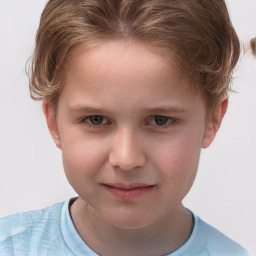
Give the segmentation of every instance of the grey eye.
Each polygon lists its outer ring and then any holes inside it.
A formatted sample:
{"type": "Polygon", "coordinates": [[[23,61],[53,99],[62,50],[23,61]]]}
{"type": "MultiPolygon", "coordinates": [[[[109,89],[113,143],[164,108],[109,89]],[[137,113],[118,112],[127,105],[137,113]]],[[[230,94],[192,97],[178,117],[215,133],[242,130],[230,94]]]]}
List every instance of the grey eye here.
{"type": "Polygon", "coordinates": [[[94,125],[99,125],[103,123],[104,119],[104,117],[103,116],[95,115],[94,116],[90,116],[89,118],[90,122],[94,125]]]}
{"type": "Polygon", "coordinates": [[[168,120],[168,117],[162,116],[155,116],[154,119],[155,119],[155,123],[160,126],[163,125],[167,124],[168,120]]]}

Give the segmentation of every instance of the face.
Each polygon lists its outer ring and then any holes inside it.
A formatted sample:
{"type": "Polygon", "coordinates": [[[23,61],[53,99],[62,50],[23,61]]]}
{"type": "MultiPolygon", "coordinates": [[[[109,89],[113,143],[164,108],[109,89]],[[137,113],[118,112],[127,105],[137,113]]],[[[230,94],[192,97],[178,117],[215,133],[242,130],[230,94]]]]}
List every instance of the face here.
{"type": "Polygon", "coordinates": [[[91,210],[104,221],[117,227],[128,228],[135,228],[144,227],[153,223],[175,210],[179,205],[192,186],[197,170],[201,147],[207,147],[211,142],[215,134],[213,122],[205,120],[205,108],[201,99],[185,82],[182,76],[176,71],[175,66],[165,59],[158,50],[144,43],[111,41],[83,53],[79,52],[74,53],[69,64],[65,87],[60,96],[55,120],[55,111],[45,101],[44,108],[49,128],[57,146],[62,150],[64,169],[69,182],[82,199],[89,204],[91,210]]]}

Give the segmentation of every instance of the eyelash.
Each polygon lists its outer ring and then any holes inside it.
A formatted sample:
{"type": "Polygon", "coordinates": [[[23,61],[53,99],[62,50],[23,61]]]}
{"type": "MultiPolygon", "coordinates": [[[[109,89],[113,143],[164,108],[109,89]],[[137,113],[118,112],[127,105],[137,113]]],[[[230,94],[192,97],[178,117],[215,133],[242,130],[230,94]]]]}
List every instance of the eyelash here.
{"type": "Polygon", "coordinates": [[[94,128],[98,128],[102,126],[102,125],[106,125],[111,123],[108,119],[100,115],[90,115],[92,116],[88,116],[84,118],[79,122],[81,123],[85,123],[90,126],[94,128]],[[93,124],[91,119],[94,117],[98,117],[103,118],[104,122],[99,124],[93,124]]]}
{"type": "Polygon", "coordinates": [[[169,117],[165,116],[158,115],[150,117],[150,121],[152,121],[156,124],[153,125],[160,128],[167,128],[174,125],[178,124],[178,119],[176,118],[169,117]],[[156,118],[160,118],[161,121],[161,118],[164,119],[162,118],[166,119],[166,123],[162,124],[158,124],[157,125],[156,118]]]}
{"type": "MultiPolygon", "coordinates": [[[[159,128],[167,128],[171,126],[173,126],[179,123],[179,119],[170,117],[158,115],[154,115],[154,116],[149,117],[146,123],[146,126],[148,126],[152,125],[152,121],[154,123],[153,126],[159,128]],[[160,118],[160,120],[164,118],[164,120],[165,118],[167,123],[163,124],[157,124],[156,119],[156,118],[160,118]]],[[[111,121],[110,121],[106,118],[104,116],[98,115],[92,115],[90,116],[84,117],[80,122],[80,123],[84,123],[90,127],[95,128],[100,128],[103,126],[111,124],[111,121]],[[96,118],[94,117],[98,117],[103,119],[103,122],[98,124],[96,124],[92,123],[92,118],[96,118]]]]}

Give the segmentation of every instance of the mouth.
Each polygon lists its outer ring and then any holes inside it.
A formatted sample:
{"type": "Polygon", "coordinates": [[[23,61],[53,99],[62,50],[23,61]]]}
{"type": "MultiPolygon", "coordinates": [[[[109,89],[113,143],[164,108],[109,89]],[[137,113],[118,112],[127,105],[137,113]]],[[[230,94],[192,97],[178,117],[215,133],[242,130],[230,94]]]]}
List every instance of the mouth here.
{"type": "Polygon", "coordinates": [[[116,183],[112,184],[102,184],[109,193],[115,197],[116,197],[123,200],[133,200],[141,198],[147,195],[153,191],[155,189],[156,185],[154,185],[139,183],[126,184],[120,183],[116,183]]]}

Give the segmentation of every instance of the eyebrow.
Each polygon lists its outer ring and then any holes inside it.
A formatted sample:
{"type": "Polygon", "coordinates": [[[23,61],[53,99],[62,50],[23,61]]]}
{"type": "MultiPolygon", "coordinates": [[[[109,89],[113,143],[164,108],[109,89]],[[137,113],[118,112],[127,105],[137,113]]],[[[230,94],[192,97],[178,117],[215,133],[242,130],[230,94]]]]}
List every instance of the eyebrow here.
{"type": "MultiPolygon", "coordinates": [[[[188,109],[182,108],[178,106],[169,106],[163,105],[165,106],[148,107],[142,108],[142,112],[146,113],[163,114],[173,113],[174,114],[184,114],[190,112],[188,109]]],[[[106,110],[100,107],[94,106],[81,105],[77,105],[75,106],[71,106],[69,107],[72,112],[82,113],[86,113],[103,114],[111,113],[111,111],[106,110]]]]}
{"type": "Polygon", "coordinates": [[[147,113],[161,113],[165,114],[169,113],[184,114],[190,112],[188,109],[182,108],[178,106],[158,106],[154,107],[146,108],[143,110],[147,113]]]}
{"type": "Polygon", "coordinates": [[[81,105],[77,105],[75,106],[70,106],[69,108],[72,112],[83,113],[93,113],[91,112],[95,113],[100,114],[108,112],[106,111],[102,108],[91,106],[81,105]]]}

